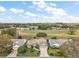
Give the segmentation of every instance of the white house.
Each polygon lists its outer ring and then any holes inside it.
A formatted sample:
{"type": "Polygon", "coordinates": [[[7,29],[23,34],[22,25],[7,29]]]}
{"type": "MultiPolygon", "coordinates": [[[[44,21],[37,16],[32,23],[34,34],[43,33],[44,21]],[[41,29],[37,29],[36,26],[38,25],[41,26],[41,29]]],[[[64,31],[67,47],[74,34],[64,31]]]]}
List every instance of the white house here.
{"type": "Polygon", "coordinates": [[[20,30],[30,30],[30,28],[28,28],[18,27],[15,29],[20,30]]]}
{"type": "Polygon", "coordinates": [[[37,30],[38,28],[38,26],[30,26],[30,30],[31,29],[37,30]]]}

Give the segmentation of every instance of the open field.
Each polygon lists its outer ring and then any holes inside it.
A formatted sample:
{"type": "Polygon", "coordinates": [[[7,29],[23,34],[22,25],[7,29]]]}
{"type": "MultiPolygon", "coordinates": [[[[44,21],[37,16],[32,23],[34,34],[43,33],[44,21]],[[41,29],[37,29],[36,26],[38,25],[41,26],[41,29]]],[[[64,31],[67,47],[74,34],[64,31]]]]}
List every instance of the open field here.
{"type": "Polygon", "coordinates": [[[37,33],[42,32],[46,33],[48,35],[47,38],[55,37],[60,38],[65,38],[63,39],[73,37],[78,37],[79,35],[79,30],[75,30],[74,33],[74,35],[70,35],[68,34],[69,30],[18,30],[19,34],[23,36],[25,38],[31,38],[35,36],[36,36],[37,33]]]}

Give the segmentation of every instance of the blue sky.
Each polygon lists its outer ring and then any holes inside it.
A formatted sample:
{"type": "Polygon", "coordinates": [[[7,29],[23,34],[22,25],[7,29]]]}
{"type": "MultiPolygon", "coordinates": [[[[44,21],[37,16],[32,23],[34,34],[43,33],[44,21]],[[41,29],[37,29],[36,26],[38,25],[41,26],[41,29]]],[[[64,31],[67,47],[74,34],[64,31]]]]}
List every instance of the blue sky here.
{"type": "Polygon", "coordinates": [[[0,1],[0,22],[3,23],[33,23],[44,22],[42,23],[46,22],[50,22],[48,23],[53,22],[61,22],[70,23],[74,22],[75,23],[79,23],[79,1],[0,1]]]}

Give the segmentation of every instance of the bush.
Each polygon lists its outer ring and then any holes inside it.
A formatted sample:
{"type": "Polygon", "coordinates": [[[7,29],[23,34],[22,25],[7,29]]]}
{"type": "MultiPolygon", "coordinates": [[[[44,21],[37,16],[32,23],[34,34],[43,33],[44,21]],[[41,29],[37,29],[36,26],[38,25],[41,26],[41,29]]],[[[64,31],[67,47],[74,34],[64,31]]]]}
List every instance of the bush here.
{"type": "Polygon", "coordinates": [[[22,39],[22,36],[18,36],[18,39],[22,39]]]}
{"type": "Polygon", "coordinates": [[[68,33],[70,35],[74,35],[75,34],[75,30],[71,29],[70,29],[68,33]]]}
{"type": "Polygon", "coordinates": [[[49,54],[50,56],[54,56],[54,54],[52,53],[49,54]]]}
{"type": "Polygon", "coordinates": [[[55,36],[50,39],[57,39],[57,37],[55,36]]]}
{"type": "Polygon", "coordinates": [[[47,37],[47,34],[45,33],[39,32],[39,34],[38,32],[36,36],[39,37],[47,37]]]}
{"type": "Polygon", "coordinates": [[[26,46],[20,46],[18,49],[18,53],[22,53],[26,52],[26,48],[27,50],[26,46]]]}

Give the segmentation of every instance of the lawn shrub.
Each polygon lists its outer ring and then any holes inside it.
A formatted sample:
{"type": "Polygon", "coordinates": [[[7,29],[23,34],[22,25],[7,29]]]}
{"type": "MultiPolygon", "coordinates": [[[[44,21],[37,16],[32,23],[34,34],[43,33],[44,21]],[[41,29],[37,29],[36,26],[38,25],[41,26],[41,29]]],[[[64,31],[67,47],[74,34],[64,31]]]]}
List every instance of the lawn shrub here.
{"type": "Polygon", "coordinates": [[[47,34],[42,32],[40,32],[35,35],[38,37],[47,37],[47,34]]]}
{"type": "Polygon", "coordinates": [[[24,46],[20,46],[18,49],[18,53],[22,53],[26,52],[26,49],[28,49],[24,46]]]}

